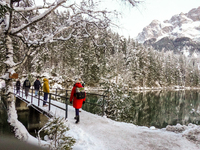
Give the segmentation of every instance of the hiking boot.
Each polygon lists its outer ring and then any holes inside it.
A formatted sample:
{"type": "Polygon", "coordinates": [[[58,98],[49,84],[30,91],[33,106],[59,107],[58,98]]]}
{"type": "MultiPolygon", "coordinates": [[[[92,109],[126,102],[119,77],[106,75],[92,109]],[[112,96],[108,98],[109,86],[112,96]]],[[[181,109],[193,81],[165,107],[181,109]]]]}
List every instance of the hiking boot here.
{"type": "Polygon", "coordinates": [[[77,115],[76,118],[76,123],[75,121],[76,125],[79,121],[79,115],[77,115]]]}

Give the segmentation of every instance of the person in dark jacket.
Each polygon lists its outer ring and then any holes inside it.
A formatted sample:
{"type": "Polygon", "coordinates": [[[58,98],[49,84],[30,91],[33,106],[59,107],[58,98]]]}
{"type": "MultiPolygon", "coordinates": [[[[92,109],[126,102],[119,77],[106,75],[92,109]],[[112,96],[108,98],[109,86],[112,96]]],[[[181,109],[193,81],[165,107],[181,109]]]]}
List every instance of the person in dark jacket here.
{"type": "Polygon", "coordinates": [[[25,88],[25,93],[26,99],[27,99],[29,92],[29,90],[31,86],[30,80],[29,82],[28,78],[24,81],[23,86],[24,90],[25,88]]]}
{"type": "Polygon", "coordinates": [[[41,83],[38,78],[37,78],[35,82],[34,83],[35,95],[36,97],[41,86],[41,83]]]}
{"type": "Polygon", "coordinates": [[[81,85],[82,81],[79,77],[79,79],[76,79],[75,82],[74,86],[71,92],[70,101],[71,105],[73,100],[73,106],[75,109],[75,118],[73,118],[77,120],[76,121],[75,123],[78,123],[80,121],[79,110],[81,107],[82,109],[82,104],[83,104],[85,103],[86,95],[84,92],[84,98],[80,99],[76,96],[76,88],[80,88],[82,87],[83,89],[82,83],[81,85]]]}
{"type": "Polygon", "coordinates": [[[20,94],[20,88],[21,84],[19,79],[16,83],[16,94],[20,94]]]}

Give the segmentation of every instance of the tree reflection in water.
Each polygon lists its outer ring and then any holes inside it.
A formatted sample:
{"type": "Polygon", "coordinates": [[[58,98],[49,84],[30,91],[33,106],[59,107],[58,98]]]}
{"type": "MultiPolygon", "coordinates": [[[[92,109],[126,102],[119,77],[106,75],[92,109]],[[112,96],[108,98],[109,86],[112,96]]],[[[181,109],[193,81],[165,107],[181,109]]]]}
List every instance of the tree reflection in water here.
{"type": "MultiPolygon", "coordinates": [[[[148,126],[146,127],[154,126],[158,128],[164,128],[168,125],[175,125],[178,123],[185,125],[191,123],[200,125],[200,93],[199,95],[200,90],[180,90],[178,91],[159,91],[137,92],[131,92],[124,98],[123,102],[118,103],[118,110],[114,113],[106,114],[110,118],[119,121],[130,123],[141,126],[148,126]]],[[[98,114],[101,114],[101,107],[96,107],[92,105],[86,105],[82,108],[87,111],[98,114]]],[[[102,103],[97,96],[92,97],[88,96],[87,98],[87,102],[96,103],[94,102],[102,103]]],[[[108,102],[106,108],[109,109],[108,102]]],[[[111,110],[106,112],[112,112],[111,110]]]]}

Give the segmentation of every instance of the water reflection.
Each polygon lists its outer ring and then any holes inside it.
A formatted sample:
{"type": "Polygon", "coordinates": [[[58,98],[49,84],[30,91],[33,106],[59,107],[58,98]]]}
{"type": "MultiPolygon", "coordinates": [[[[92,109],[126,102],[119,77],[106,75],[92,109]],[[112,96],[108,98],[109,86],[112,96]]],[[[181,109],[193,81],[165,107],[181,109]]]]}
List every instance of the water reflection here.
{"type": "MultiPolygon", "coordinates": [[[[129,93],[128,97],[122,102],[120,102],[120,107],[118,104],[118,113],[114,113],[111,115],[109,115],[110,118],[115,120],[120,121],[131,123],[141,126],[154,126],[158,128],[163,128],[169,125],[175,125],[178,123],[185,125],[191,123],[200,125],[200,99],[199,90],[180,90],[178,91],[159,91],[143,92],[137,93],[139,92],[133,92],[129,93]]],[[[87,105],[87,107],[85,106],[82,108],[88,111],[97,113],[101,114],[102,109],[99,107],[95,107],[92,105],[87,105]]],[[[93,103],[98,101],[98,97],[91,98],[87,96],[87,102],[93,103]]],[[[109,106],[106,107],[109,108],[109,106]]]]}
{"type": "MultiPolygon", "coordinates": [[[[28,110],[19,111],[19,109],[17,112],[18,116],[18,120],[25,126],[28,131],[32,136],[36,137],[39,135],[37,135],[38,133],[37,132],[48,122],[48,118],[44,115],[39,112],[33,108],[32,107],[28,107],[28,110]]],[[[41,136],[43,140],[43,133],[41,133],[41,136]]]]}
{"type": "Polygon", "coordinates": [[[102,96],[94,95],[87,94],[86,99],[87,104],[84,104],[82,107],[82,109],[92,113],[95,114],[102,115],[102,99],[103,101],[102,97],[103,98],[102,96]]]}
{"type": "Polygon", "coordinates": [[[14,133],[12,131],[11,127],[7,121],[7,112],[5,107],[2,101],[0,99],[0,136],[9,136],[14,137],[14,133]]]}
{"type": "Polygon", "coordinates": [[[163,91],[151,92],[136,94],[134,99],[135,103],[135,107],[133,110],[135,111],[134,116],[133,123],[138,124],[136,125],[154,126],[160,128],[167,127],[165,126],[169,124],[172,125],[176,125],[177,123],[184,124],[186,125],[190,123],[199,124],[200,117],[199,114],[199,104],[200,102],[199,91],[195,90],[190,91],[189,90],[185,91],[163,91]]]}

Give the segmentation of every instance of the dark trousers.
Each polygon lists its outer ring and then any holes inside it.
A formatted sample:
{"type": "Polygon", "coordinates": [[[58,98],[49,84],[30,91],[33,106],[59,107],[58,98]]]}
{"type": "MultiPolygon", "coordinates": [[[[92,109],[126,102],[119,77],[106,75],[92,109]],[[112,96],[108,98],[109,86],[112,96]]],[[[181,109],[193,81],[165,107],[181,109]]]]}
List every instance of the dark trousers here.
{"type": "Polygon", "coordinates": [[[79,116],[79,109],[75,109],[76,116],[79,116]]]}
{"type": "Polygon", "coordinates": [[[44,92],[44,98],[43,105],[45,105],[47,101],[48,95],[49,94],[44,92]]]}
{"type": "Polygon", "coordinates": [[[29,87],[25,87],[25,96],[28,97],[30,87],[29,89],[29,87]]]}
{"type": "Polygon", "coordinates": [[[17,87],[16,89],[17,93],[16,91],[17,95],[19,93],[20,95],[20,87],[17,87]]]}

